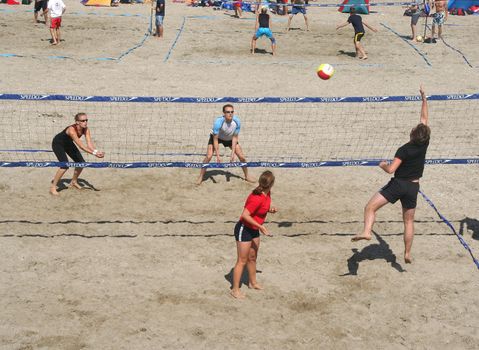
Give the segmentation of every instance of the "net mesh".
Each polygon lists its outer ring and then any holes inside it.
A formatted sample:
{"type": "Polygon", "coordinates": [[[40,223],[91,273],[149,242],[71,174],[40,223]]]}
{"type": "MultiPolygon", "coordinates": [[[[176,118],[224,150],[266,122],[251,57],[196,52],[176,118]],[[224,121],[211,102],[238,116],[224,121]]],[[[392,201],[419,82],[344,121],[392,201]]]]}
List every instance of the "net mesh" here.
{"type": "MultiPolygon", "coordinates": [[[[170,102],[139,103],[25,100],[0,100],[0,161],[7,162],[31,161],[36,162],[51,162],[57,160],[51,150],[51,141],[55,135],[73,123],[73,116],[79,112],[87,113],[92,137],[97,148],[105,151],[106,155],[102,161],[111,162],[201,162],[204,157],[209,136],[214,120],[222,114],[223,101],[219,103],[192,103],[170,102]]],[[[249,162],[307,162],[340,161],[367,159],[391,159],[398,147],[408,141],[410,131],[419,121],[421,102],[417,101],[398,102],[276,103],[233,103],[236,115],[241,121],[239,140],[249,162]]],[[[466,100],[438,100],[429,102],[430,122],[432,136],[427,158],[455,159],[462,158],[474,158],[479,156],[478,138],[479,116],[478,99],[466,100]]],[[[86,155],[87,162],[98,161],[94,156],[86,155]]],[[[220,147],[222,154],[230,154],[229,150],[220,147]]]]}

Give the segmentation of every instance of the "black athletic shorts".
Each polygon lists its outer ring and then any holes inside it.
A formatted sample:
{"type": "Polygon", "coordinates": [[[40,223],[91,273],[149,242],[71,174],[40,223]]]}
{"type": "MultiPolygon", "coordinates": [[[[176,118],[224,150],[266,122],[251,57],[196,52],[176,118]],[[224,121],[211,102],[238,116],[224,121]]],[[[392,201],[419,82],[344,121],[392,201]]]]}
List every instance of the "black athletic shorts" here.
{"type": "Polygon", "coordinates": [[[391,203],[395,203],[399,199],[401,202],[403,208],[407,209],[411,209],[416,208],[417,202],[417,197],[419,189],[419,183],[395,178],[392,178],[387,185],[382,188],[379,192],[382,195],[391,203]]]}
{"type": "MultiPolygon", "coordinates": [[[[56,142],[55,138],[52,143],[52,148],[59,162],[69,162],[67,155],[75,162],[85,162],[84,158],[78,149],[73,142],[65,144],[64,143],[56,142]]],[[[62,169],[68,169],[67,165],[62,167],[62,169]]]]}
{"type": "Polygon", "coordinates": [[[364,35],[364,33],[362,32],[357,32],[359,33],[355,33],[354,40],[354,42],[360,42],[362,38],[364,35]]]}
{"type": "Polygon", "coordinates": [[[41,10],[46,11],[48,6],[48,0],[43,0],[39,1],[36,1],[34,7],[34,12],[36,13],[40,11],[41,10]]]}
{"type": "MultiPolygon", "coordinates": [[[[226,147],[232,148],[232,140],[227,141],[227,140],[218,139],[219,144],[221,144],[225,146],[226,147]]],[[[209,137],[208,145],[213,145],[213,134],[210,134],[210,139],[209,137]]]]}
{"type": "Polygon", "coordinates": [[[248,227],[247,227],[240,221],[239,220],[235,227],[234,232],[235,237],[236,241],[241,242],[249,242],[253,240],[254,238],[258,238],[260,234],[258,229],[252,229],[248,227]]]}

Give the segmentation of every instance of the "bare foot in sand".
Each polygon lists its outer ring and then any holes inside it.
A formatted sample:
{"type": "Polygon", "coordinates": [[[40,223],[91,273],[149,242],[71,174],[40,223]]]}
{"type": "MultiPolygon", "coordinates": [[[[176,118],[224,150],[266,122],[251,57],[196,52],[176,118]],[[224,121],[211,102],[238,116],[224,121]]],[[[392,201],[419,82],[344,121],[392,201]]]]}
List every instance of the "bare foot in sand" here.
{"type": "Polygon", "coordinates": [[[411,259],[410,255],[406,254],[405,253],[404,258],[406,264],[410,264],[412,263],[412,259],[411,259]]]}
{"type": "Polygon", "coordinates": [[[57,190],[55,189],[57,188],[51,187],[49,192],[50,192],[51,195],[55,196],[59,196],[59,194],[57,190]]]}
{"type": "Polygon", "coordinates": [[[351,240],[353,242],[359,241],[362,240],[369,240],[367,241],[371,240],[371,235],[358,235],[354,236],[351,240]]]}
{"type": "Polygon", "coordinates": [[[362,60],[367,60],[368,58],[368,56],[364,56],[359,58],[362,60]]]}
{"type": "Polygon", "coordinates": [[[235,298],[238,299],[244,299],[246,297],[244,293],[243,292],[242,294],[240,290],[231,290],[230,295],[235,298]]]}
{"type": "Polygon", "coordinates": [[[69,184],[69,188],[74,188],[80,190],[81,190],[84,188],[76,182],[72,182],[69,184]]]}
{"type": "Polygon", "coordinates": [[[260,284],[256,283],[255,284],[251,283],[248,286],[249,289],[263,290],[264,289],[260,284]]]}
{"type": "Polygon", "coordinates": [[[252,183],[256,183],[257,180],[250,177],[246,177],[245,180],[246,181],[252,183]]]}

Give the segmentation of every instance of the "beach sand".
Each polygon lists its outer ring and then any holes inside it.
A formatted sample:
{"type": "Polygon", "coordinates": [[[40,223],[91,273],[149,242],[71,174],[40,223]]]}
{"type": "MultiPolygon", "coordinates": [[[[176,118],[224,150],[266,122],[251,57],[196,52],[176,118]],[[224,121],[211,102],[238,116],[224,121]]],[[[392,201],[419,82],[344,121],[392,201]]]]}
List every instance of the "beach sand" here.
{"type": "MultiPolygon", "coordinates": [[[[243,182],[241,169],[211,170],[202,186],[195,186],[197,169],[86,169],[80,179],[86,190],[63,189],[55,199],[47,191],[55,168],[1,168],[0,173],[0,243],[0,349],[334,349],[477,349],[479,345],[478,269],[456,237],[422,198],[418,199],[412,264],[404,264],[401,209],[399,204],[385,206],[378,214],[372,242],[350,243],[351,237],[362,229],[363,205],[390,178],[376,166],[308,169],[273,169],[277,179],[271,195],[280,212],[268,216],[266,224],[274,236],[262,238],[258,261],[258,279],[265,291],[243,289],[248,297],[241,301],[230,298],[231,272],[237,255],[232,230],[253,185],[243,182]]],[[[285,34],[286,18],[274,16],[273,29],[278,41],[278,55],[272,58],[268,41],[260,39],[256,56],[248,53],[254,23],[252,13],[239,20],[223,12],[205,8],[190,8],[180,3],[167,3],[164,39],[152,37],[118,61],[97,60],[104,57],[117,58],[140,42],[149,25],[149,5],[122,5],[118,8],[85,8],[79,3],[68,3],[62,30],[64,41],[57,47],[50,46],[47,27],[33,23],[33,14],[24,6],[0,6],[0,53],[13,53],[23,57],[0,57],[0,93],[146,96],[377,96],[417,94],[421,82],[428,94],[477,93],[479,46],[471,44],[479,25],[475,16],[450,17],[445,30],[445,42],[461,50],[473,67],[445,44],[418,45],[421,55],[387,27],[402,35],[409,35],[409,21],[398,7],[377,7],[365,20],[381,31],[367,34],[363,40],[370,56],[366,63],[352,57],[352,28],[335,33],[335,25],[348,17],[330,8],[310,10],[311,32],[304,31],[304,20],[296,15],[290,32],[285,34]],[[335,65],[336,74],[328,83],[317,79],[315,69],[322,61],[335,65]]],[[[420,187],[478,255],[478,165],[427,165],[420,187]]],[[[450,116],[460,122],[477,126],[477,114],[450,116]]],[[[255,177],[264,169],[250,169],[255,177]]]]}

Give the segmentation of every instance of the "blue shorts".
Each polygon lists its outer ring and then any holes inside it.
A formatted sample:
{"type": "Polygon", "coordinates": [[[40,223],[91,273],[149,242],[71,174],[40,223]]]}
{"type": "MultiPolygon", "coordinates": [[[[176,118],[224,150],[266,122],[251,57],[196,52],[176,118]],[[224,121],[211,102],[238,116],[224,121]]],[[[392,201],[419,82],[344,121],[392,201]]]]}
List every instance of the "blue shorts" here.
{"type": "Polygon", "coordinates": [[[265,28],[259,27],[255,34],[256,39],[257,38],[259,38],[264,35],[268,38],[271,39],[273,38],[273,35],[270,28],[265,28]]]}
{"type": "Polygon", "coordinates": [[[235,227],[234,232],[235,237],[236,241],[241,242],[249,242],[253,240],[254,238],[258,238],[259,236],[259,230],[252,229],[245,226],[244,225],[241,221],[238,221],[235,227]]]}
{"type": "Polygon", "coordinates": [[[299,13],[303,13],[301,14],[306,15],[306,8],[304,7],[297,7],[293,6],[292,8],[291,15],[295,15],[299,13]]]}
{"type": "Polygon", "coordinates": [[[165,16],[160,15],[156,15],[156,26],[161,26],[163,25],[164,17],[165,16]]]}

